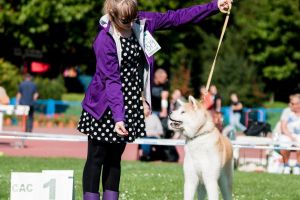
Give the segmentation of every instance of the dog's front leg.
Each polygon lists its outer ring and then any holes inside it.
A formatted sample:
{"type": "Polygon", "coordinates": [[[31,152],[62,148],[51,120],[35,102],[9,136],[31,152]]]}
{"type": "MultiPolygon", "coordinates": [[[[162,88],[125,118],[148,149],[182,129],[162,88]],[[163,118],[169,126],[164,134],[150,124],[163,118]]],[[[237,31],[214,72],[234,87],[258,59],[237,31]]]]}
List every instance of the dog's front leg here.
{"type": "Polygon", "coordinates": [[[208,200],[218,200],[219,198],[218,185],[217,180],[212,177],[206,177],[205,179],[204,177],[204,181],[205,187],[207,192],[208,200]]]}
{"type": "MultiPolygon", "coordinates": [[[[194,176],[185,176],[184,191],[184,200],[193,200],[196,192],[198,183],[199,181],[198,182],[198,178],[195,174],[194,176]]],[[[189,171],[188,173],[190,173],[189,171]]]]}
{"type": "Polygon", "coordinates": [[[188,155],[185,156],[184,165],[184,200],[193,200],[196,192],[199,181],[199,178],[193,165],[191,162],[191,160],[188,155]]]}

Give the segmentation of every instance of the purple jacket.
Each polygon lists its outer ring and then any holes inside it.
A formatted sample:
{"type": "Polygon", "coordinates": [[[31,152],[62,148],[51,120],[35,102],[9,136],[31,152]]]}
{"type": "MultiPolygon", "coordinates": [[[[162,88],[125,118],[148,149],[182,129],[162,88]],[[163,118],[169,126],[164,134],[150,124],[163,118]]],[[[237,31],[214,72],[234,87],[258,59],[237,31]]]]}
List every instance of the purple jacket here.
{"type": "MultiPolygon", "coordinates": [[[[113,118],[115,122],[121,121],[125,121],[125,115],[124,104],[120,74],[120,65],[121,47],[119,37],[114,31],[113,26],[111,26],[107,15],[100,18],[100,30],[94,42],[93,46],[96,57],[96,72],[86,92],[82,105],[84,109],[97,119],[100,119],[103,114],[108,107],[112,110],[113,118]]],[[[174,11],[169,11],[165,13],[149,12],[140,11],[138,14],[138,21],[133,24],[133,31],[137,38],[142,48],[144,49],[144,33],[148,30],[152,35],[156,30],[171,29],[178,26],[190,23],[194,24],[198,23],[207,17],[218,12],[219,11],[216,0],[215,0],[207,4],[193,6],[188,8],[179,9],[174,11]]],[[[144,95],[147,101],[151,106],[151,94],[150,85],[152,81],[154,61],[153,55],[149,57],[145,54],[147,62],[144,75],[144,95]]]]}

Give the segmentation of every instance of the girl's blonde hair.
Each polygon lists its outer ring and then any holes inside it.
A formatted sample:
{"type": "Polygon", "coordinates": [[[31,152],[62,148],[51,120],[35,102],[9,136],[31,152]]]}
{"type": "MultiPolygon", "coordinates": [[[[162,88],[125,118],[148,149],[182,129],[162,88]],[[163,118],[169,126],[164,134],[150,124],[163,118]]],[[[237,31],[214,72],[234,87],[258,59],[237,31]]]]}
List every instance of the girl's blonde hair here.
{"type": "Polygon", "coordinates": [[[122,18],[123,19],[132,21],[132,20],[136,18],[138,11],[138,7],[137,0],[105,0],[103,7],[103,10],[104,14],[108,14],[110,18],[110,19],[114,24],[118,24],[118,19],[122,18]]]}

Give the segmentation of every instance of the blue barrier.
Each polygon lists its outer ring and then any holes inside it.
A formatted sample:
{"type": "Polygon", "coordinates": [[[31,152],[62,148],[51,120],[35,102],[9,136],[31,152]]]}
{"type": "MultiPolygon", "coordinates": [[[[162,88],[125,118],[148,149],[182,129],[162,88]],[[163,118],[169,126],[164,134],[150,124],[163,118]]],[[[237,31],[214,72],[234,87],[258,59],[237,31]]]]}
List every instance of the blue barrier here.
{"type": "MultiPolygon", "coordinates": [[[[38,99],[36,102],[35,106],[35,110],[38,112],[43,113],[48,117],[52,118],[55,114],[60,113],[64,113],[65,110],[71,106],[80,108],[78,109],[81,110],[81,102],[75,101],[66,101],[50,99],[38,99]]],[[[16,104],[16,100],[17,99],[13,98],[10,101],[11,106],[16,104]]],[[[80,114],[79,112],[78,114],[80,114]]]]}
{"type": "MultiPolygon", "coordinates": [[[[37,111],[45,114],[49,117],[53,117],[55,114],[60,113],[64,113],[65,110],[70,107],[78,107],[78,110],[81,110],[81,102],[75,101],[66,101],[50,99],[40,99],[36,101],[36,106],[35,106],[37,111]]],[[[272,113],[281,113],[283,109],[279,108],[265,108],[259,107],[261,108],[244,108],[243,111],[244,114],[250,111],[258,111],[256,116],[258,121],[264,122],[267,121],[267,114],[272,113]]],[[[225,106],[223,107],[222,107],[221,111],[223,115],[224,123],[226,125],[228,125],[230,121],[230,117],[231,109],[229,106],[225,106]]],[[[11,97],[10,104],[15,105],[16,103],[16,99],[11,97]]],[[[80,113],[77,114],[80,115],[80,113]]]]}

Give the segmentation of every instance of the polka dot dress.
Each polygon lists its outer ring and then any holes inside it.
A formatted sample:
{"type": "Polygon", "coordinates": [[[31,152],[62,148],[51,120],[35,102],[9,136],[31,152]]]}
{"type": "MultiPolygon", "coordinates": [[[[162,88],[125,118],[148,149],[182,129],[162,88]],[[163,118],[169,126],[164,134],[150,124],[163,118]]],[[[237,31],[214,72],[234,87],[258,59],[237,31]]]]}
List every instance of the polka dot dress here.
{"type": "Polygon", "coordinates": [[[88,135],[92,139],[105,142],[114,143],[128,142],[132,142],[138,137],[145,137],[145,127],[143,107],[142,98],[142,82],[143,78],[140,73],[143,69],[144,65],[144,53],[133,33],[132,36],[128,38],[124,38],[120,37],[121,45],[122,49],[121,70],[121,76],[122,90],[124,99],[125,113],[125,126],[129,134],[125,137],[118,136],[114,129],[115,122],[114,122],[110,108],[108,108],[99,121],[96,119],[83,109],[77,129],[81,132],[88,135]]]}

